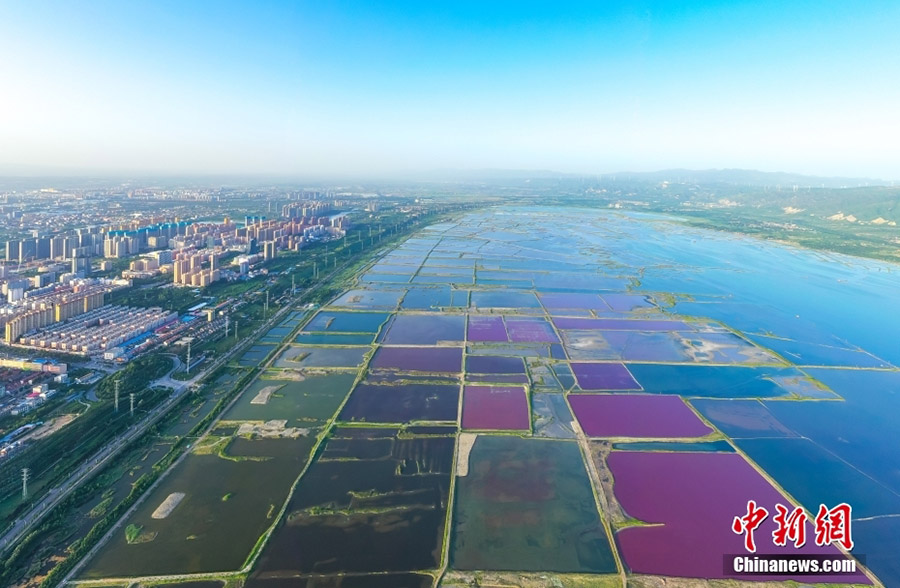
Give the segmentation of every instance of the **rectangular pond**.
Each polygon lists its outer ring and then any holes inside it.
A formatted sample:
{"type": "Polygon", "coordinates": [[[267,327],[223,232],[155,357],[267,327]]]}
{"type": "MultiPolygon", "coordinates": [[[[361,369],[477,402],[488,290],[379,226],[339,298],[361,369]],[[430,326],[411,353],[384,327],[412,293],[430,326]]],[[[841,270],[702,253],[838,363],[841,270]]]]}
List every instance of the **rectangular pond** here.
{"type": "Polygon", "coordinates": [[[597,508],[578,445],[572,442],[503,436],[478,435],[467,457],[464,471],[457,479],[451,545],[451,569],[467,570],[550,571],[556,572],[615,573],[616,565],[597,508]]]}
{"type": "Polygon", "coordinates": [[[371,363],[371,368],[415,372],[459,373],[462,368],[462,349],[458,347],[380,347],[376,352],[371,363]]]}
{"type": "MultiPolygon", "coordinates": [[[[609,454],[608,464],[615,481],[615,495],[627,515],[650,525],[629,526],[618,531],[615,538],[626,565],[632,573],[694,578],[727,578],[723,564],[723,555],[745,553],[742,536],[732,532],[730,521],[747,513],[747,501],[752,499],[771,512],[775,512],[775,503],[791,504],[738,454],[683,452],[616,452],[609,454]]],[[[837,558],[842,556],[834,546],[818,547],[811,540],[799,551],[791,544],[779,548],[771,542],[771,518],[756,533],[758,554],[829,554],[837,558]]],[[[817,581],[868,583],[861,572],[854,575],[823,577],[817,581]]],[[[740,579],[763,581],[788,580],[790,576],[748,576],[740,579]]],[[[795,576],[796,581],[811,581],[811,576],[795,576]]],[[[811,526],[806,536],[813,537],[811,526]]]]}
{"type": "Polygon", "coordinates": [[[574,413],[585,434],[591,437],[615,438],[620,437],[655,438],[702,437],[713,432],[680,398],[673,396],[610,394],[605,395],[587,394],[571,394],[568,399],[574,413]]]}
{"type": "Polygon", "coordinates": [[[350,573],[405,572],[438,568],[441,558],[454,445],[454,437],[417,436],[406,433],[399,439],[397,429],[372,430],[374,437],[367,436],[364,430],[351,430],[348,438],[338,428],[332,441],[351,445],[350,454],[367,455],[367,444],[388,444],[386,457],[379,448],[376,458],[366,458],[331,460],[322,455],[311,466],[299,483],[289,503],[286,515],[262,553],[251,582],[280,579],[293,581],[298,576],[314,574],[318,576],[350,573]]]}
{"type": "Polygon", "coordinates": [[[583,390],[640,390],[641,386],[624,364],[618,363],[591,363],[571,362],[571,368],[579,386],[583,390]]]}
{"type": "Polygon", "coordinates": [[[464,391],[462,413],[462,426],[467,429],[486,430],[530,430],[530,420],[528,402],[525,390],[522,386],[496,386],[466,385],[464,391]]]}
{"type": "Polygon", "coordinates": [[[457,417],[460,391],[459,385],[445,385],[417,383],[390,385],[377,385],[362,383],[356,387],[339,415],[341,421],[394,423],[406,423],[416,421],[456,421],[457,417]]]}

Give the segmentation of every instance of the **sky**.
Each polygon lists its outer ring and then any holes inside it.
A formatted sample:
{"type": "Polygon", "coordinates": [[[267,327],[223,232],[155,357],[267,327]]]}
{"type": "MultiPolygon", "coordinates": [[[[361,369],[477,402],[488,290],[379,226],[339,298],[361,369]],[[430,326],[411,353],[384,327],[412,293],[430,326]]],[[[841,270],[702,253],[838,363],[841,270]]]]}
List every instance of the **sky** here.
{"type": "Polygon", "coordinates": [[[900,180],[900,2],[839,1],[575,2],[476,2],[458,1],[364,2],[99,1],[59,2],[6,0],[0,3],[0,173],[84,172],[394,176],[449,169],[536,169],[588,174],[680,168],[738,168],[900,180]]]}

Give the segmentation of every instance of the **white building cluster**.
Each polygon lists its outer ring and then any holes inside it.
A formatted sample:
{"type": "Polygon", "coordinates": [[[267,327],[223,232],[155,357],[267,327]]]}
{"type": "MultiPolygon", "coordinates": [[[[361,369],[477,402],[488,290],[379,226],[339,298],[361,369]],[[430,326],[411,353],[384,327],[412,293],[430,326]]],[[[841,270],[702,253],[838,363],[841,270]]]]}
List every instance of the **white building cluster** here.
{"type": "Polygon", "coordinates": [[[24,336],[19,340],[20,344],[32,347],[84,354],[98,353],[110,350],[178,319],[177,314],[160,308],[137,308],[106,305],[75,317],[63,323],[58,323],[39,330],[35,333],[24,336]]]}

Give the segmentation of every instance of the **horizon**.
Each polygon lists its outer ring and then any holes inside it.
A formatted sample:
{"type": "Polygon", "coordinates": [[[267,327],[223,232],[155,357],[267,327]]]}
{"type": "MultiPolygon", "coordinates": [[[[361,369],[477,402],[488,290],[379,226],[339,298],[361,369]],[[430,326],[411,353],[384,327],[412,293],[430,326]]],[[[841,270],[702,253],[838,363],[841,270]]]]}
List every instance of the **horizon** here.
{"type": "Polygon", "coordinates": [[[15,58],[0,64],[7,91],[0,98],[7,119],[0,127],[0,174],[7,177],[149,176],[398,179],[438,173],[475,173],[490,169],[592,176],[674,170],[754,170],[810,176],[871,179],[888,184],[900,178],[900,147],[891,135],[900,125],[900,83],[894,75],[900,50],[892,25],[900,15],[900,5],[891,2],[825,3],[811,10],[803,3],[650,2],[622,6],[568,5],[454,3],[424,6],[400,1],[376,10],[361,3],[221,3],[125,5],[96,1],[77,6],[53,2],[6,5],[0,23],[0,49],[15,58]]]}
{"type": "MultiPolygon", "coordinates": [[[[435,169],[412,172],[402,175],[386,173],[355,174],[245,173],[209,173],[94,170],[55,170],[20,174],[8,173],[0,164],[0,181],[19,182],[48,182],[42,188],[53,188],[53,182],[94,182],[112,187],[116,185],[133,184],[148,187],[154,183],[189,182],[207,182],[224,187],[246,187],[273,184],[295,185],[299,183],[360,185],[367,184],[454,184],[481,183],[502,185],[506,182],[518,182],[544,179],[603,182],[625,180],[654,183],[663,181],[675,184],[696,184],[701,185],[724,184],[750,186],[775,186],[780,184],[814,188],[895,187],[897,181],[883,178],[852,177],[835,175],[810,175],[783,170],[773,171],[739,168],[714,168],[702,169],[672,168],[643,171],[625,170],[598,173],[566,172],[550,169],[476,168],[435,169]],[[698,177],[679,177],[694,174],[698,177]],[[747,176],[755,177],[748,181],[747,176]]],[[[64,189],[74,189],[73,184],[64,189]]]]}

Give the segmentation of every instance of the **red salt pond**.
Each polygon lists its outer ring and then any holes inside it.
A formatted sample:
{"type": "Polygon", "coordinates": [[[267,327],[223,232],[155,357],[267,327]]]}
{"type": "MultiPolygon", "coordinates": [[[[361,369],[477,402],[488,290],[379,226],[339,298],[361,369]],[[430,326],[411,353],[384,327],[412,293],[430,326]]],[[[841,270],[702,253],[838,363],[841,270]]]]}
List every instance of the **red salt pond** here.
{"type": "MultiPolygon", "coordinates": [[[[789,540],[785,548],[773,545],[775,504],[780,503],[792,509],[791,503],[739,455],[714,453],[614,452],[607,459],[615,481],[614,493],[628,515],[655,526],[631,526],[618,531],[616,538],[627,567],[634,573],[697,578],[735,578],[725,573],[724,555],[789,554],[794,555],[823,554],[839,558],[843,557],[836,547],[815,545],[813,525],[807,525],[807,544],[797,550],[789,540]],[[745,552],[743,535],[735,534],[731,529],[734,518],[746,515],[748,499],[767,509],[770,514],[755,532],[756,554],[745,552]]],[[[794,577],[774,575],[740,576],[739,580],[780,581],[791,579],[803,582],[857,583],[871,584],[862,573],[853,575],[803,576],[794,577]]]]}
{"type": "Polygon", "coordinates": [[[480,430],[526,430],[530,428],[529,410],[524,388],[520,386],[485,386],[469,385],[464,388],[462,422],[462,428],[480,430]]]}
{"type": "Polygon", "coordinates": [[[583,430],[589,437],[627,437],[650,438],[685,437],[702,437],[712,432],[711,428],[704,424],[678,396],[640,395],[619,395],[572,394],[568,396],[571,407],[583,430]]]}
{"type": "Polygon", "coordinates": [[[579,386],[584,390],[640,390],[641,386],[633,377],[627,368],[622,363],[586,363],[572,362],[571,367],[579,386]]]}

